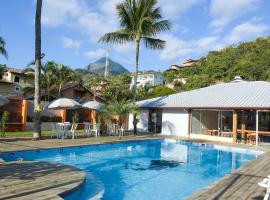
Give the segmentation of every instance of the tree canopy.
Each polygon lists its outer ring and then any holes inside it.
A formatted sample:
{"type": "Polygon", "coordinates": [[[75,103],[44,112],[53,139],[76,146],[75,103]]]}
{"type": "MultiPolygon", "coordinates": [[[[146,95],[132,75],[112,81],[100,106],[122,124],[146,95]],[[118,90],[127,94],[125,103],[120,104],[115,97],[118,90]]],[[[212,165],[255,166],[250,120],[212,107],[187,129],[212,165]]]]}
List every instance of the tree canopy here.
{"type": "Polygon", "coordinates": [[[176,72],[164,72],[167,82],[171,82],[175,78],[186,78],[186,83],[183,87],[183,90],[189,90],[197,88],[204,87],[214,84],[218,82],[228,82],[232,80],[235,76],[240,76],[246,80],[255,81],[259,80],[270,81],[270,37],[263,38],[257,38],[255,41],[239,43],[238,45],[233,46],[229,46],[220,51],[213,51],[209,52],[207,56],[201,58],[199,64],[184,68],[176,72]]]}

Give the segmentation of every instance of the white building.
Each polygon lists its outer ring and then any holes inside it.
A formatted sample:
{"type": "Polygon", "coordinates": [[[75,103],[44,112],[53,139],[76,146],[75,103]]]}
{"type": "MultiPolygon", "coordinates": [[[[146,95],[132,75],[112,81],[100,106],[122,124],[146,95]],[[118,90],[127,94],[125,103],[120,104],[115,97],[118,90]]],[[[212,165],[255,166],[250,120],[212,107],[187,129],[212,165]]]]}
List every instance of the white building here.
{"type": "MultiPolygon", "coordinates": [[[[170,135],[194,138],[220,141],[227,142],[252,142],[257,144],[261,141],[270,141],[270,82],[258,81],[243,81],[238,78],[231,82],[219,84],[203,88],[162,97],[141,101],[137,103],[141,110],[139,117],[138,130],[159,133],[163,135],[170,135]]],[[[129,118],[129,129],[133,129],[132,122],[132,115],[129,118]]]]}
{"type": "MultiPolygon", "coordinates": [[[[137,87],[142,87],[147,86],[152,87],[160,85],[162,85],[166,82],[165,81],[161,73],[159,72],[151,71],[147,71],[149,72],[139,72],[137,76],[137,87]]],[[[132,76],[131,87],[134,85],[134,75],[132,76]]]]}

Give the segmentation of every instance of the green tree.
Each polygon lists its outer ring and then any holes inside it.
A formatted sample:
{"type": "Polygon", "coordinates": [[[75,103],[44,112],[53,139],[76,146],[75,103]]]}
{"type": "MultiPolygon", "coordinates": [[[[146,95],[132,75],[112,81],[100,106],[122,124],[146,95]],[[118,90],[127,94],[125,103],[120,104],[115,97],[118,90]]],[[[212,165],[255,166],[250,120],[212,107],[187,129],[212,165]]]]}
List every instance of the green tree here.
{"type": "Polygon", "coordinates": [[[142,40],[146,48],[155,49],[162,49],[165,45],[165,41],[155,38],[160,32],[170,30],[171,26],[171,22],[168,20],[162,20],[161,9],[157,5],[157,0],[124,0],[116,6],[118,17],[120,21],[120,29],[114,32],[108,33],[103,36],[99,39],[99,42],[108,43],[118,44],[122,45],[128,42],[136,42],[136,58],[134,76],[134,84],[132,88],[132,92],[134,101],[136,100],[137,76],[139,64],[139,58],[140,44],[142,40]]]}
{"type": "Polygon", "coordinates": [[[174,89],[164,86],[159,86],[155,87],[151,92],[150,91],[149,98],[161,97],[159,96],[165,96],[176,93],[177,91],[174,89]]]}
{"type": "Polygon", "coordinates": [[[41,124],[40,115],[42,108],[41,110],[40,91],[40,83],[41,63],[41,16],[42,4],[42,0],[37,0],[36,5],[35,25],[35,84],[34,103],[34,127],[33,138],[36,140],[41,138],[41,124]]]}
{"type": "Polygon", "coordinates": [[[8,54],[6,48],[5,49],[6,44],[5,39],[4,41],[3,37],[0,36],[0,54],[1,54],[7,59],[8,58],[8,54]]]}
{"type": "Polygon", "coordinates": [[[108,102],[110,103],[119,102],[123,100],[128,101],[126,100],[130,100],[131,95],[130,86],[131,78],[129,74],[123,74],[118,76],[112,77],[109,78],[103,92],[103,95],[108,102]]]}
{"type": "Polygon", "coordinates": [[[0,78],[1,80],[3,76],[6,71],[6,65],[0,64],[0,78]]]}

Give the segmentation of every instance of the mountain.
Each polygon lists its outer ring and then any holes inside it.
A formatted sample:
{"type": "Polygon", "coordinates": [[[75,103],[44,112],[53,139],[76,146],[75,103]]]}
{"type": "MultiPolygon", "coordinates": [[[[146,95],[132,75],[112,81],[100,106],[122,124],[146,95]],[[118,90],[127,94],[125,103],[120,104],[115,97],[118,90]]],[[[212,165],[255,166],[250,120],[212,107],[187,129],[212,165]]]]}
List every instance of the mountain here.
{"type": "MultiPolygon", "coordinates": [[[[103,57],[101,58],[95,62],[88,65],[87,66],[86,68],[89,72],[101,75],[102,77],[104,74],[106,59],[106,57],[103,57]]],[[[119,75],[124,73],[129,72],[125,67],[118,63],[113,61],[114,60],[109,59],[109,64],[108,71],[109,69],[109,74],[114,76],[119,75]]]]}

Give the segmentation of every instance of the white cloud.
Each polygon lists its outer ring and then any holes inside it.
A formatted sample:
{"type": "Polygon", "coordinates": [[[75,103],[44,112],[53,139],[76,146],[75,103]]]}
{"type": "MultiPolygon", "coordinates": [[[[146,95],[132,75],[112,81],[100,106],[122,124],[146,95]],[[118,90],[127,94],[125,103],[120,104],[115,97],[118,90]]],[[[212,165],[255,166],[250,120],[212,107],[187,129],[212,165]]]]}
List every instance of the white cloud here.
{"type": "Polygon", "coordinates": [[[170,34],[166,34],[161,36],[162,39],[166,41],[166,46],[164,50],[162,50],[160,56],[161,60],[173,61],[177,60],[178,62],[184,60],[186,56],[191,56],[189,55],[197,56],[204,53],[208,52],[210,50],[218,50],[222,48],[224,44],[220,42],[220,38],[217,36],[209,36],[200,38],[197,40],[190,40],[188,41],[182,40],[170,34]]]}
{"type": "Polygon", "coordinates": [[[261,0],[212,0],[210,4],[210,12],[214,19],[210,22],[210,26],[215,29],[216,33],[220,31],[228,24],[233,20],[238,18],[246,14],[255,10],[259,7],[261,0]]]}
{"type": "Polygon", "coordinates": [[[81,45],[81,42],[67,37],[63,37],[62,40],[62,41],[64,48],[67,48],[74,49],[77,53],[81,45]]]}
{"type": "Polygon", "coordinates": [[[104,56],[106,51],[103,49],[98,49],[94,51],[88,51],[84,52],[84,55],[89,58],[92,59],[96,59],[101,57],[104,56]]]}
{"type": "Polygon", "coordinates": [[[161,7],[164,17],[169,18],[176,18],[184,13],[192,7],[197,4],[203,1],[201,0],[181,0],[181,2],[178,0],[160,0],[159,3],[161,7]]]}
{"type": "Polygon", "coordinates": [[[44,0],[43,4],[42,17],[42,22],[44,25],[51,26],[67,25],[68,24],[73,23],[74,20],[83,13],[85,12],[85,7],[83,1],[75,0],[44,0]]]}
{"type": "Polygon", "coordinates": [[[228,43],[237,43],[237,42],[249,40],[254,39],[257,37],[265,35],[269,29],[269,26],[266,25],[262,23],[258,24],[252,23],[247,22],[239,25],[235,27],[225,39],[228,43]]]}
{"type": "Polygon", "coordinates": [[[60,26],[64,26],[76,29],[90,38],[88,39],[93,42],[97,42],[98,38],[102,36],[104,33],[112,31],[117,28],[117,18],[115,9],[115,5],[120,1],[118,0],[105,0],[97,2],[97,6],[94,11],[84,0],[45,0],[43,10],[42,22],[44,25],[53,27],[60,26]]]}

